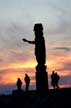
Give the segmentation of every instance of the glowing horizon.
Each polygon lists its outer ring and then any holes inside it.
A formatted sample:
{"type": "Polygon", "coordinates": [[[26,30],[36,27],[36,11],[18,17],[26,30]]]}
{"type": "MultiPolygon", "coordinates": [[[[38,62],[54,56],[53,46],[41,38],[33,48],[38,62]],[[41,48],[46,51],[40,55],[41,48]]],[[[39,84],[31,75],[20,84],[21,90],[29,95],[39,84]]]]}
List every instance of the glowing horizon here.
{"type": "MultiPolygon", "coordinates": [[[[35,71],[36,62],[32,61],[27,61],[26,63],[22,62],[9,64],[5,66],[1,66],[0,69],[0,71],[6,71],[4,74],[6,75],[2,76],[2,81],[0,78],[0,85],[1,83],[4,84],[10,84],[14,83],[15,84],[17,80],[18,77],[20,77],[22,81],[23,81],[23,80],[25,73],[28,73],[30,77],[30,79],[33,75],[35,78],[35,73],[36,69],[35,71]]],[[[49,62],[46,62],[47,69],[48,75],[51,75],[52,71],[53,70],[57,71],[59,75],[61,76],[59,77],[64,77],[70,74],[70,71],[68,70],[64,70],[62,73],[62,70],[58,70],[60,71],[57,70],[60,69],[62,66],[63,68],[64,63],[69,62],[67,61],[71,59],[71,58],[69,55],[68,57],[64,58],[66,57],[61,57],[61,59],[59,58],[58,60],[56,56],[55,61],[51,60],[46,60],[49,62]],[[61,60],[62,63],[60,63],[61,60]],[[59,63],[61,64],[58,64],[59,63]]],[[[35,79],[32,80],[31,78],[31,85],[33,81],[34,83],[35,81],[35,79]]]]}

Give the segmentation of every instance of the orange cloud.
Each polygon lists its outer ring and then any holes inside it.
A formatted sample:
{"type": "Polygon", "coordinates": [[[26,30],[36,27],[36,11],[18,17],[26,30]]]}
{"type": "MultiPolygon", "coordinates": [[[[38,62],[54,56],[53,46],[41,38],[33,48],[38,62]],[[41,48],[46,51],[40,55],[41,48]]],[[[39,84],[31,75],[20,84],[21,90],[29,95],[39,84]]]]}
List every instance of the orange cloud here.
{"type": "MultiPolygon", "coordinates": [[[[35,84],[35,71],[36,73],[35,67],[37,64],[35,61],[31,60],[29,61],[23,62],[19,61],[21,62],[11,63],[9,65],[9,63],[5,65],[0,66],[0,72],[3,70],[7,71],[6,72],[0,74],[1,78],[0,80],[0,84],[14,84],[12,83],[16,84],[17,78],[20,77],[23,83],[24,86],[25,82],[24,81],[25,73],[28,73],[30,77],[31,78],[34,76],[34,79],[31,79],[31,80],[31,85],[35,84]]],[[[58,56],[60,57],[54,56],[53,56],[50,58],[48,59],[47,57],[47,62],[46,63],[48,75],[51,75],[52,70],[53,70],[57,71],[60,76],[68,76],[70,73],[70,71],[66,69],[67,70],[62,71],[58,69],[64,68],[64,64],[70,62],[71,61],[71,57],[70,53],[67,57],[67,55],[63,56],[58,56]]]]}

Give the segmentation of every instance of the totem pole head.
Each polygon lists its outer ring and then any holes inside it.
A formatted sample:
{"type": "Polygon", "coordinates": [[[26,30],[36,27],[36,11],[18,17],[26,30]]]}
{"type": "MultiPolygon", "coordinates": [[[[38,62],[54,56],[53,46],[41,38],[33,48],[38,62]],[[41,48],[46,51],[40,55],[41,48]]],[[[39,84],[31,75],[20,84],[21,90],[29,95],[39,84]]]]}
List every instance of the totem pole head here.
{"type": "Polygon", "coordinates": [[[34,32],[36,37],[39,38],[43,36],[43,27],[41,23],[38,23],[34,25],[34,32]]]}
{"type": "Polygon", "coordinates": [[[38,23],[34,25],[34,31],[42,31],[43,29],[43,27],[41,23],[38,23]]]}

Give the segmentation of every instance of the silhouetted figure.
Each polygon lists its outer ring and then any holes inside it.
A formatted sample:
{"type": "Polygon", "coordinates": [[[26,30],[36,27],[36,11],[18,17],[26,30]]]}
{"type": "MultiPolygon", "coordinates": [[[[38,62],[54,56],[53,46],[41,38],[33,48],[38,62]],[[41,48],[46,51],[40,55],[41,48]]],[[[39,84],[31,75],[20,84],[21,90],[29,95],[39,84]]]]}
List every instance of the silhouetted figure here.
{"type": "Polygon", "coordinates": [[[26,74],[25,73],[25,78],[24,78],[26,85],[26,91],[30,90],[29,89],[30,79],[28,75],[26,74]]]}
{"type": "Polygon", "coordinates": [[[46,56],[45,42],[43,35],[43,27],[41,23],[37,24],[35,24],[34,29],[35,37],[34,41],[30,41],[25,39],[22,40],[25,42],[27,42],[31,44],[35,44],[35,54],[37,62],[39,65],[44,65],[45,64],[46,56]]]}
{"type": "Polygon", "coordinates": [[[59,88],[58,83],[60,78],[58,74],[57,73],[56,71],[55,75],[55,79],[56,83],[55,81],[56,88],[59,88]]]}
{"type": "Polygon", "coordinates": [[[59,88],[58,83],[58,82],[60,78],[58,74],[53,71],[52,70],[51,80],[51,84],[55,90],[55,88],[59,88]]]}
{"type": "Polygon", "coordinates": [[[52,71],[51,78],[51,84],[55,90],[55,75],[54,71],[52,71]]]}
{"type": "Polygon", "coordinates": [[[25,39],[22,40],[25,42],[27,42],[31,44],[35,44],[35,54],[37,62],[36,71],[36,89],[40,92],[44,92],[48,91],[48,75],[47,75],[45,63],[46,63],[46,54],[45,41],[43,35],[43,27],[41,23],[37,23],[39,24],[35,24],[34,27],[34,31],[35,37],[34,41],[30,41],[25,39]]]}
{"type": "Polygon", "coordinates": [[[18,78],[17,81],[16,85],[17,85],[18,90],[21,90],[22,82],[20,78],[18,78]]]}

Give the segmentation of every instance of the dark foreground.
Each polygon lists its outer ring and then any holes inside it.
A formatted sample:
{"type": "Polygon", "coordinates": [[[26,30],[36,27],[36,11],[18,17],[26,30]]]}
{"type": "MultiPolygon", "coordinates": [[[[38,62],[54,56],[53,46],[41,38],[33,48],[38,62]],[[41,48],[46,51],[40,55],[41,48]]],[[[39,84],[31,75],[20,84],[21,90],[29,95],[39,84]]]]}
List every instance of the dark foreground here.
{"type": "Polygon", "coordinates": [[[49,89],[48,95],[46,92],[45,94],[41,93],[37,93],[36,91],[32,91],[26,92],[22,91],[18,92],[17,90],[13,91],[13,94],[9,95],[0,95],[0,108],[62,108],[66,107],[71,108],[71,88],[62,88],[64,89],[50,90],[49,89]]]}

